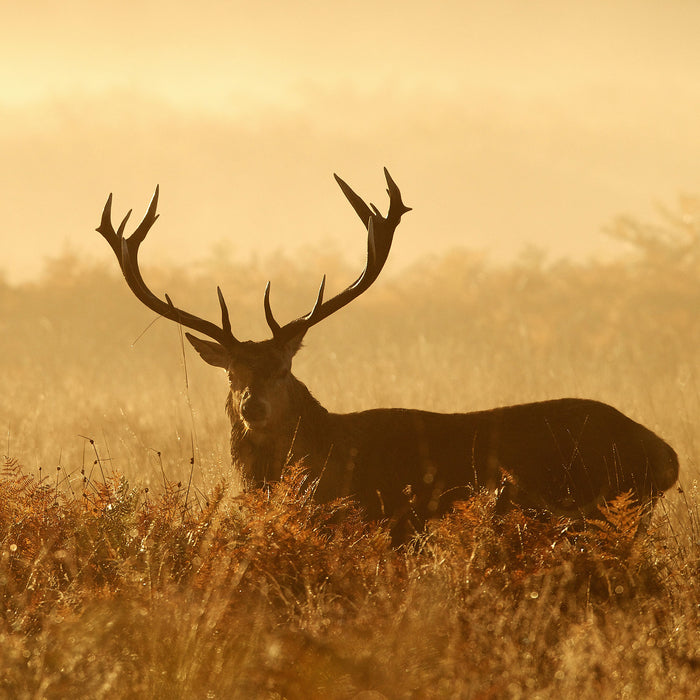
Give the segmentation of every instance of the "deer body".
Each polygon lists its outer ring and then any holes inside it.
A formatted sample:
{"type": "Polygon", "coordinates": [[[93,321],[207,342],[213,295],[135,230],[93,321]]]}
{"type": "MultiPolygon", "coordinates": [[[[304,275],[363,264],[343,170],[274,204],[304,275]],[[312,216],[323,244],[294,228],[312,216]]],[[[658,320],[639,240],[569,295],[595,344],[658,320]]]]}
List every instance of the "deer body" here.
{"type": "Polygon", "coordinates": [[[227,370],[230,388],[226,409],[231,422],[231,456],[249,486],[277,480],[287,462],[303,461],[314,478],[314,494],[321,502],[348,495],[358,500],[369,519],[391,518],[395,540],[400,541],[427,518],[442,514],[456,500],[467,497],[475,488],[499,488],[503,501],[574,517],[592,514],[605,501],[631,489],[640,502],[652,508],[659,495],[677,480],[679,462],[673,449],[657,435],[606,404],[586,399],[559,399],[462,414],[441,414],[409,409],[376,409],[350,414],[330,414],[291,372],[292,361],[308,329],[355,299],[375,282],[387,259],[396,227],[409,208],[403,204],[398,188],[385,169],[390,203],[386,218],[372,205],[368,205],[339,177],[337,182],[368,231],[367,263],[359,279],[337,295],[324,301],[325,276],[311,312],[282,326],[271,311],[269,282],[264,297],[264,312],[273,338],[258,342],[237,340],[232,333],[226,304],[220,289],[221,327],[175,306],[166,294],[164,301],[151,292],[141,276],[137,259],[139,246],[157,218],[158,188],[143,220],[128,239],[123,236],[128,214],[115,232],[111,224],[111,194],[98,229],[113,249],[126,280],[136,297],[155,312],[209,338],[185,334],[205,362],[227,370]]]}
{"type": "MultiPolygon", "coordinates": [[[[632,489],[641,502],[652,504],[677,479],[678,463],[674,450],[656,434],[610,406],[593,400],[567,398],[460,414],[445,414],[409,409],[374,409],[356,413],[336,414],[326,411],[297,379],[304,405],[296,405],[282,426],[264,436],[248,430],[234,417],[231,440],[232,461],[254,480],[265,482],[278,480],[285,465],[301,461],[317,480],[315,496],[321,502],[348,495],[356,499],[370,520],[390,518],[396,539],[420,528],[426,519],[444,514],[455,501],[465,499],[477,489],[503,487],[502,500],[572,518],[594,515],[598,507],[618,494],[632,489]]],[[[233,415],[230,398],[226,410],[233,415]]]]}

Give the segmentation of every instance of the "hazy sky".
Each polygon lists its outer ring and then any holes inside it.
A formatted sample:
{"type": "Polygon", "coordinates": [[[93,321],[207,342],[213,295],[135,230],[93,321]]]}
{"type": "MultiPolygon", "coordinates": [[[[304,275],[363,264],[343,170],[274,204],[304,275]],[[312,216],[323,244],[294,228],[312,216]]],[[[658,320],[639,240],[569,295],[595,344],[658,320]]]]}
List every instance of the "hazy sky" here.
{"type": "Polygon", "coordinates": [[[156,183],[161,183],[160,219],[143,248],[143,262],[182,261],[209,254],[214,243],[223,242],[233,257],[328,244],[361,262],[364,248],[362,229],[331,178],[334,170],[383,209],[386,204],[381,166],[387,165],[414,211],[401,223],[389,268],[455,246],[491,251],[495,260],[533,245],[555,254],[585,255],[610,249],[600,229],[620,213],[652,217],[655,203],[674,204],[679,194],[700,195],[700,2],[635,0],[440,2],[214,2],[179,3],[143,0],[114,3],[32,0],[20,4],[0,0],[0,217],[2,228],[0,268],[12,281],[39,272],[43,257],[68,250],[106,261],[113,254],[94,230],[108,192],[115,192],[115,212],[143,213],[156,183]]]}

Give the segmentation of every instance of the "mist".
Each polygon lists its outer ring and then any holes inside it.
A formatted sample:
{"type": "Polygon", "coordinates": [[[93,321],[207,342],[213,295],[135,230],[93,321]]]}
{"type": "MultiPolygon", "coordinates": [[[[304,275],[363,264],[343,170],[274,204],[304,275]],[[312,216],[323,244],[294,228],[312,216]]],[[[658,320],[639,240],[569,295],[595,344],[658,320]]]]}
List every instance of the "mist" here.
{"type": "Polygon", "coordinates": [[[154,263],[180,263],[223,253],[245,263],[278,250],[300,252],[320,245],[356,261],[364,248],[331,173],[337,172],[381,208],[384,166],[388,167],[414,210],[403,225],[387,273],[399,274],[415,261],[456,248],[481,251],[495,261],[511,261],[535,247],[554,260],[617,255],[626,251],[602,232],[620,213],[650,218],[659,204],[674,207],[679,196],[696,194],[699,177],[700,51],[695,35],[700,9],[695,3],[537,3],[443,3],[438,11],[418,3],[357,3],[345,8],[314,2],[286,5],[204,2],[191,9],[161,2],[127,3],[108,9],[83,2],[39,3],[5,9],[1,59],[0,205],[3,247],[0,270],[10,282],[38,278],[46,259],[70,252],[85,260],[106,260],[107,252],[94,230],[108,193],[115,193],[115,213],[144,212],[156,184],[161,184],[161,217],[143,252],[154,263]]]}

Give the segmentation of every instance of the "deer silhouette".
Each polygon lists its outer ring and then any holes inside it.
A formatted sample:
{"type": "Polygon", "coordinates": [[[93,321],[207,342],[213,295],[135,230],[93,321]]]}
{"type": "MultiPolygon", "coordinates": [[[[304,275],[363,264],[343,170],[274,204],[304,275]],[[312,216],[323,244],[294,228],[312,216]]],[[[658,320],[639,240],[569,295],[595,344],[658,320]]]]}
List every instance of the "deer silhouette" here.
{"type": "Polygon", "coordinates": [[[630,489],[650,513],[658,497],[676,482],[679,461],[673,449],[652,431],[608,405],[592,399],[564,398],[467,413],[444,414],[410,409],[382,408],[347,414],[330,413],[291,372],[292,362],[307,331],[366,291],[378,277],[388,257],[397,225],[410,209],[404,205],[398,187],[385,169],[389,206],[386,217],[372,204],[368,205],[336,174],[339,186],[367,230],[367,262],[360,276],[339,294],[324,300],[325,275],[310,312],[281,326],[271,310],[269,282],[264,293],[264,311],[272,337],[259,342],[239,340],[233,335],[224,296],[217,286],[221,315],[220,326],[176,307],[167,294],[161,299],[146,286],[138,265],[138,248],[157,218],[158,187],[143,219],[129,238],[123,235],[130,211],[115,231],[111,222],[112,194],[107,200],[98,231],[107,240],[134,295],[151,310],[209,339],[185,335],[206,363],[227,370],[230,388],[225,407],[231,422],[231,457],[250,488],[279,479],[287,463],[302,461],[314,478],[314,497],[323,503],[343,495],[355,498],[369,520],[389,519],[395,541],[402,542],[428,519],[444,513],[456,500],[465,499],[478,488],[500,489],[500,502],[574,518],[595,514],[601,504],[630,489]]]}

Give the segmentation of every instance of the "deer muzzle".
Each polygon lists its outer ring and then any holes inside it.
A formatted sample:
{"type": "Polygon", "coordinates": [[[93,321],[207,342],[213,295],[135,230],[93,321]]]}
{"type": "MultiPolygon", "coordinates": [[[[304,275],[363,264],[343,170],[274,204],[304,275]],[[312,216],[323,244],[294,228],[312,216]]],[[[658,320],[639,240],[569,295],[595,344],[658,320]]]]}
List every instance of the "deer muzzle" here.
{"type": "Polygon", "coordinates": [[[269,402],[254,395],[248,389],[242,395],[239,408],[241,417],[249,430],[259,429],[264,428],[267,423],[270,416],[271,410],[269,402]]]}

